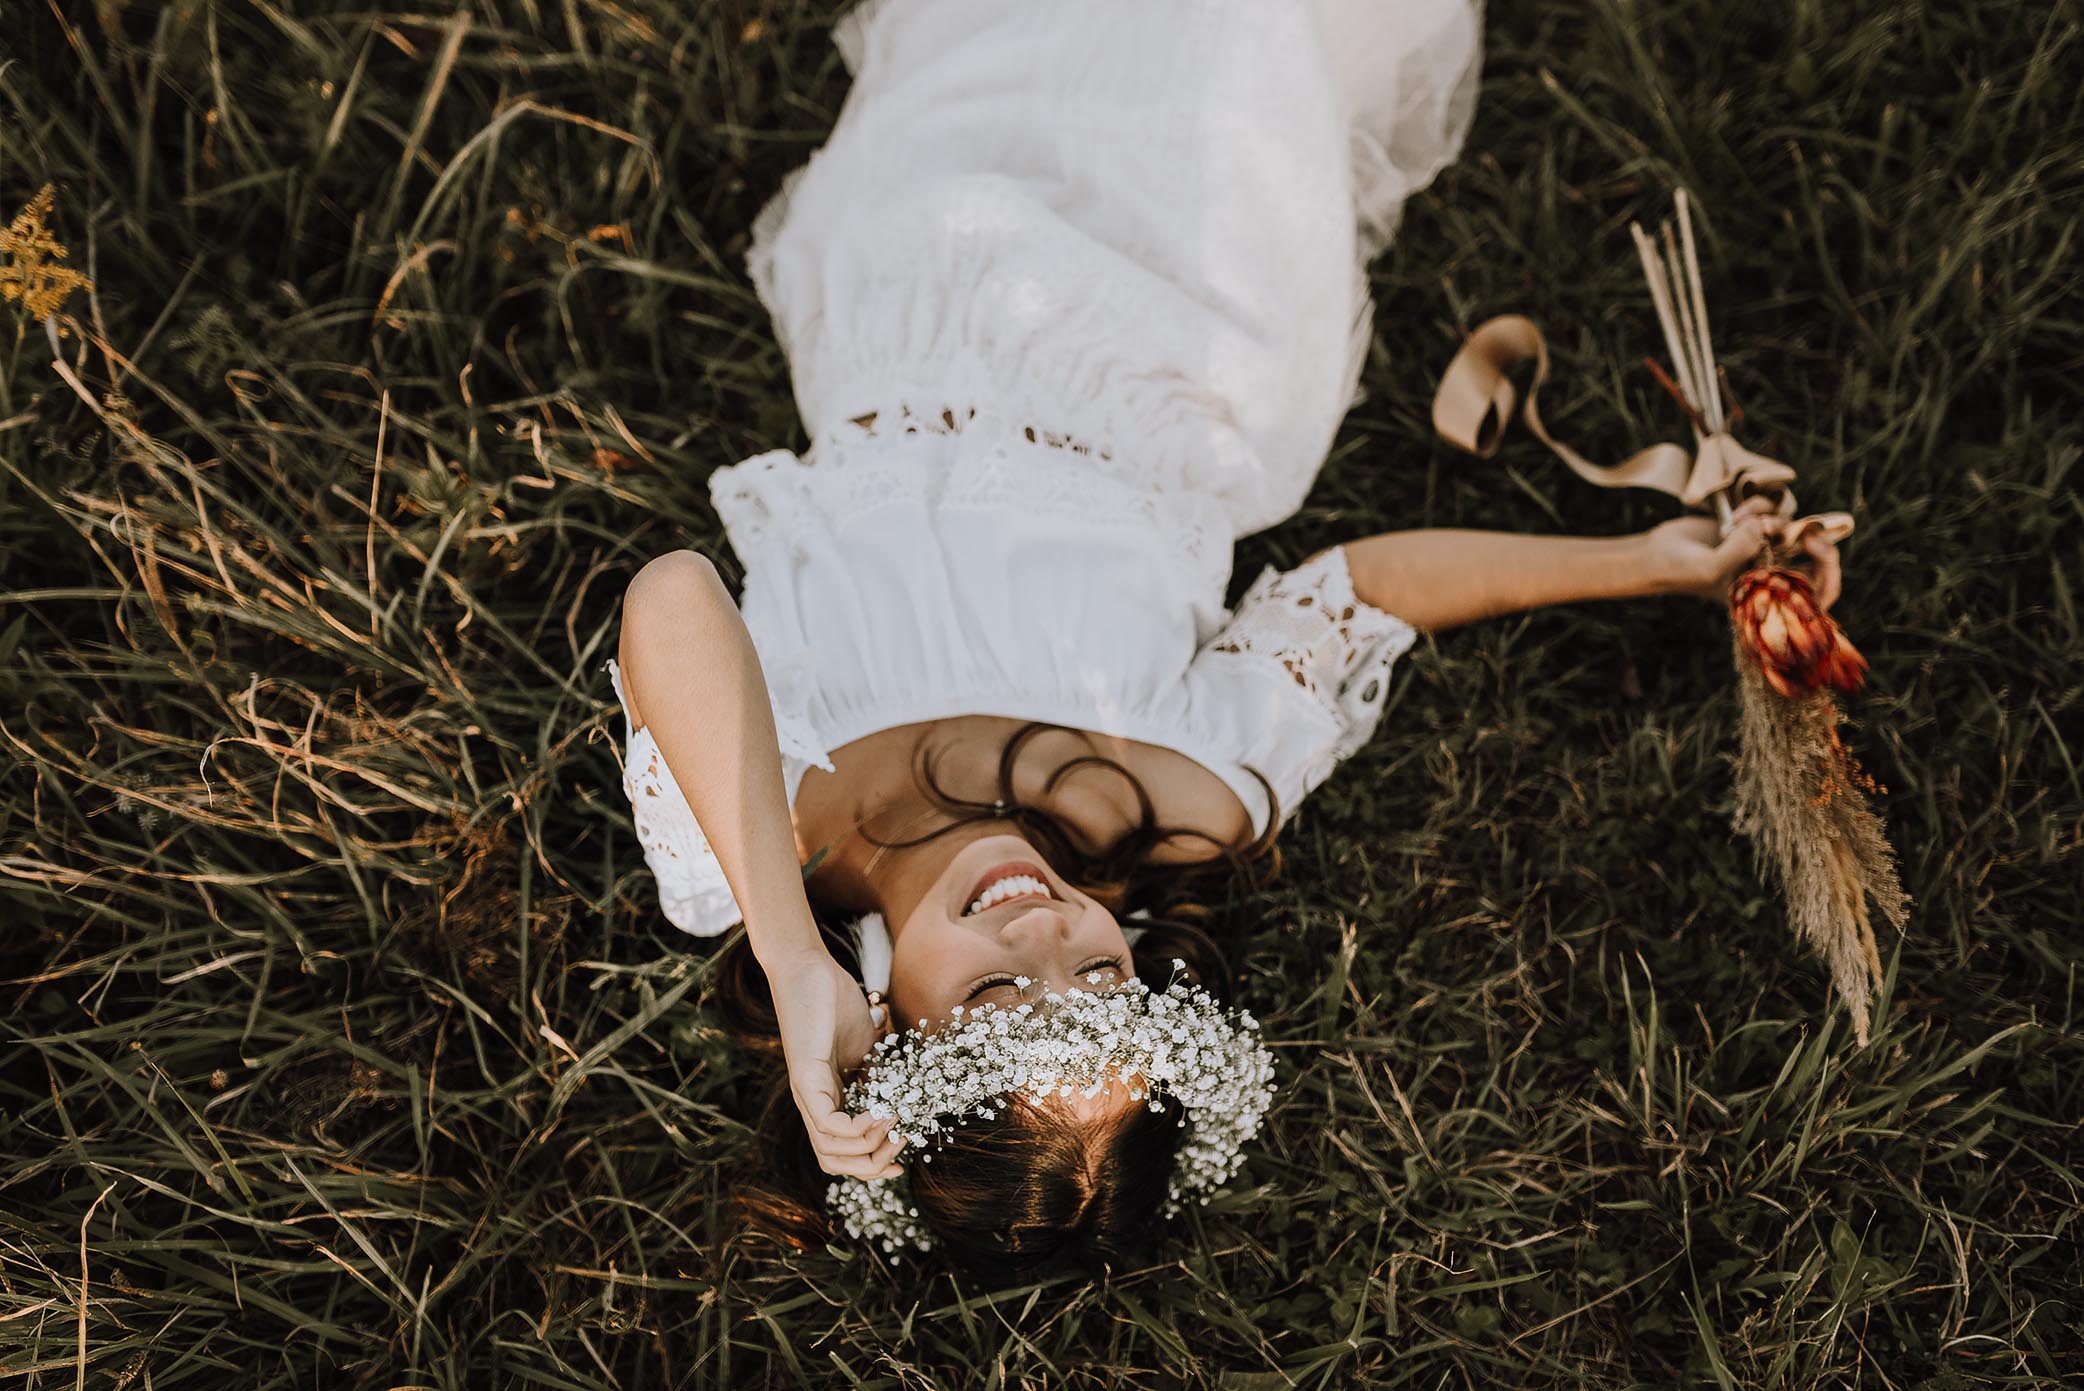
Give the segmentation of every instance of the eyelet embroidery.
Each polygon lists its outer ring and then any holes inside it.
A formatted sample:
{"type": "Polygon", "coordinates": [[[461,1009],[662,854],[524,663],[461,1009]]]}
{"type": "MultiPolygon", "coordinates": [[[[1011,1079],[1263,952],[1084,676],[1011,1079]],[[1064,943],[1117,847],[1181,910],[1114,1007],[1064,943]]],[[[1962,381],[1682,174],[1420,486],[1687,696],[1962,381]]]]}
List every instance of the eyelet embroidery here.
{"type": "MultiPolygon", "coordinates": [[[[910,403],[900,402],[894,408],[895,420],[887,423],[882,418],[894,414],[891,408],[874,409],[849,421],[867,439],[888,439],[894,435],[959,434],[977,419],[979,412],[975,406],[966,407],[959,423],[953,406],[944,406],[937,412],[919,412],[910,403]]],[[[1026,442],[1064,450],[1074,454],[1111,460],[1113,456],[1109,450],[1095,447],[1068,435],[1039,429],[1031,423],[1019,426],[1019,433],[1026,442]]]]}
{"type": "Polygon", "coordinates": [[[1310,769],[1302,795],[1328,775],[1337,762],[1364,747],[1379,720],[1392,664],[1416,641],[1416,629],[1402,620],[1362,602],[1355,596],[1343,549],[1334,549],[1286,573],[1267,568],[1239,601],[1230,623],[1202,649],[1203,655],[1283,673],[1292,685],[1335,722],[1340,732],[1333,749],[1310,769]]]}

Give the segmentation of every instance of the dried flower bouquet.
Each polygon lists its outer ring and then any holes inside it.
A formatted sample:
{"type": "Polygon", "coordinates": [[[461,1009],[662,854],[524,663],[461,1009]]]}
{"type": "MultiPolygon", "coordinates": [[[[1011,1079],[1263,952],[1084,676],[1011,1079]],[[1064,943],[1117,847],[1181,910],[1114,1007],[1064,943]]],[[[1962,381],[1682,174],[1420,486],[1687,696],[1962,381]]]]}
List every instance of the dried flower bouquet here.
{"type": "Polygon", "coordinates": [[[1676,195],[1677,223],[1663,223],[1657,240],[1633,223],[1631,229],[1674,369],[1668,373],[1651,359],[1647,365],[1689,415],[1695,448],[1658,443],[1611,467],[1594,464],[1547,433],[1535,403],[1548,371],[1547,348],[1537,327],[1520,315],[1501,315],[1478,326],[1443,377],[1433,404],[1434,424],[1443,437],[1475,454],[1492,454],[1517,398],[1504,369],[1531,358],[1537,366],[1522,412],[1531,430],[1580,476],[1603,487],[1655,487],[1694,507],[1714,507],[1726,532],[1737,504],[1754,493],[1775,497],[1784,524],[1730,589],[1730,613],[1739,691],[1734,825],[1752,839],[1767,873],[1781,888],[1796,935],[1821,954],[1864,1046],[1883,969],[1872,922],[1877,914],[1901,930],[1911,901],[1899,883],[1893,853],[1867,796],[1885,791],[1859,767],[1839,736],[1844,716],[1835,697],[1859,690],[1868,665],[1822,605],[1808,578],[1793,567],[1812,533],[1836,542],[1854,529],[1850,514],[1828,513],[1796,518],[1790,466],[1743,448],[1731,434],[1742,413],[1726,408],[1727,381],[1715,362],[1687,195],[1676,195]]]}

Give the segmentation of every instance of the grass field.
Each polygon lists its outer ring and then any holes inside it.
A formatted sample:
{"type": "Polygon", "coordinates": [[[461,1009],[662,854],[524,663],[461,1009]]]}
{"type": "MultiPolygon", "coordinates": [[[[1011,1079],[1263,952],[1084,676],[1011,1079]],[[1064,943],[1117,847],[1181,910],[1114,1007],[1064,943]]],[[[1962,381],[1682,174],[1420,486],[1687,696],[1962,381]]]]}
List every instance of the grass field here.
{"type": "Polygon", "coordinates": [[[1462,330],[1495,311],[1532,313],[1559,351],[1548,419],[1595,456],[1678,435],[1682,421],[1640,361],[1657,337],[1625,228],[1694,191],[1718,339],[1755,446],[1797,465],[1804,504],[1858,513],[1840,616],[1874,664],[1848,737],[1877,778],[1914,909],[1865,1050],[1728,830],[1733,690],[1723,624],[1691,600],[1584,606],[1448,634],[1403,661],[1381,734],[1309,803],[1285,839],[1285,880],[1242,905],[1235,951],[1284,1073],[1278,1108],[1234,1190],[1184,1223],[1149,1268],[994,1291],[844,1246],[791,1255],[742,1235],[724,1201],[762,1086],[700,1010],[708,952],[663,923],[621,799],[607,676],[621,586],[646,557],[693,544],[737,574],[703,490],[714,467],[800,439],[783,360],[741,262],[753,213],[828,130],[845,88],[824,2],[799,11],[752,0],[484,0],[411,12],[278,0],[0,4],[0,218],[55,182],[54,230],[93,283],[48,327],[0,306],[0,1384],[38,1388],[681,1387],[2048,1387],[2084,1383],[2079,903],[2084,897],[2084,468],[2082,9],[2072,0],[2014,5],[1493,4],[1477,128],[1376,269],[1381,326],[1368,387],[1301,517],[1241,545],[1235,581],[1364,531],[1429,524],[1617,533],[1671,514],[1658,496],[1598,494],[1521,437],[1480,463],[1430,440],[1424,406],[1462,330]]]}

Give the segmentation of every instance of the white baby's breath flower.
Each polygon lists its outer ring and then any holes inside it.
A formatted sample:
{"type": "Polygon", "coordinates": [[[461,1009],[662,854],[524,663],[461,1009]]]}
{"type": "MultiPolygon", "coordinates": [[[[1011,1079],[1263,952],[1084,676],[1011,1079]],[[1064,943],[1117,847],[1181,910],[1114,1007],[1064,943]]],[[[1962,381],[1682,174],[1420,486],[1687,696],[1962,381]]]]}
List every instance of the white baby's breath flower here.
{"type": "MultiPolygon", "coordinates": [[[[1162,1114],[1167,1096],[1179,1102],[1182,1126],[1189,1126],[1169,1187],[1167,1215],[1175,1215],[1190,1194],[1205,1202],[1243,1163],[1242,1143],[1256,1133],[1272,1096],[1272,1061],[1249,1014],[1227,1015],[1206,992],[1177,978],[1162,993],[1133,978],[1107,994],[1077,989],[1005,1010],[988,1004],[957,1015],[946,1028],[928,1035],[924,1019],[915,1030],[877,1041],[863,1075],[845,1091],[849,1110],[893,1121],[892,1134],[904,1134],[907,1148],[928,1144],[968,1117],[995,1120],[1004,1101],[1017,1094],[1039,1103],[1079,1091],[1089,1098],[1116,1080],[1128,1083],[1128,1095],[1162,1114]]],[[[887,1250],[930,1249],[932,1242],[909,1199],[907,1180],[840,1179],[828,1187],[828,1200],[855,1238],[879,1241],[887,1250]]],[[[931,1148],[920,1149],[920,1163],[932,1162],[931,1148]]]]}

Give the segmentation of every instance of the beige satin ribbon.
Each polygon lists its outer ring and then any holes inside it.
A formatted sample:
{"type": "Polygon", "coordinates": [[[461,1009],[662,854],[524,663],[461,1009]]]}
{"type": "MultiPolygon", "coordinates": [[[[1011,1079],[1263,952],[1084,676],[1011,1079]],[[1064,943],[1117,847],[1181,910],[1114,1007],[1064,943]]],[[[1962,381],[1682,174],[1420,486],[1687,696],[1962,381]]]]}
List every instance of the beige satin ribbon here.
{"type": "Polygon", "coordinates": [[[1582,479],[1602,487],[1646,487],[1665,492],[1693,508],[1704,508],[1723,493],[1734,503],[1756,494],[1778,494],[1777,514],[1790,520],[1775,549],[1794,552],[1812,530],[1833,543],[1852,533],[1855,519],[1842,511],[1795,518],[1796,502],[1789,487],[1796,473],[1788,464],[1747,450],[1726,432],[1697,432],[1694,454],[1669,441],[1646,447],[1617,465],[1599,466],[1549,434],[1537,410],[1538,391],[1548,378],[1550,363],[1544,337],[1532,321],[1521,315],[1500,315],[1479,325],[1449,364],[1433,397],[1432,418],[1436,432],[1458,448],[1483,458],[1494,454],[1509,424],[1518,397],[1507,371],[1531,358],[1536,366],[1521,413],[1532,432],[1582,479]]]}

